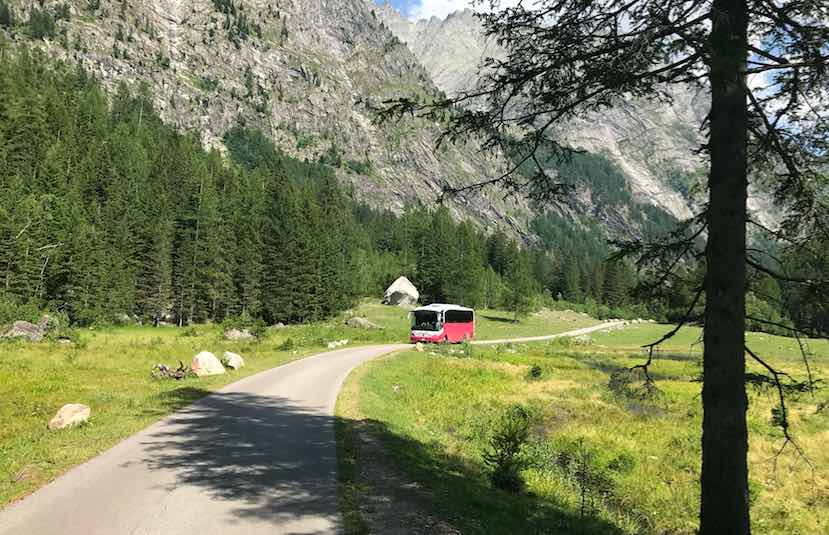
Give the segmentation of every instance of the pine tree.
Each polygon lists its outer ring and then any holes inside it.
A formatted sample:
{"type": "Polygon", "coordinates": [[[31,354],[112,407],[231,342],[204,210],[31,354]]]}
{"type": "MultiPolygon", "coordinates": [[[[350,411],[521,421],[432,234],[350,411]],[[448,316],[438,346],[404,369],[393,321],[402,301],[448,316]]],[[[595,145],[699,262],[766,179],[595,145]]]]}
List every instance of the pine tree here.
{"type": "Polygon", "coordinates": [[[562,272],[564,295],[565,299],[574,303],[579,303],[583,301],[582,284],[582,280],[580,270],[575,260],[571,257],[565,260],[563,272],[562,272]]]}
{"type": "Polygon", "coordinates": [[[520,253],[514,245],[510,248],[515,251],[511,256],[507,264],[506,283],[508,287],[507,295],[505,304],[508,310],[512,312],[514,316],[514,321],[525,315],[530,311],[532,300],[535,290],[528,260],[526,256],[520,253]]]}

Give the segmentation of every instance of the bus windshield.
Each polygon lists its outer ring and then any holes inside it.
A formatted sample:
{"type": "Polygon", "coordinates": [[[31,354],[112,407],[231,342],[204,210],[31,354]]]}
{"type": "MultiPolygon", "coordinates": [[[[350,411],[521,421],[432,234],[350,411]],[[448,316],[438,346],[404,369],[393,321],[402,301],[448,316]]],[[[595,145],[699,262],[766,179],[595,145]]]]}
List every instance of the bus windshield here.
{"type": "Polygon", "coordinates": [[[412,330],[431,331],[439,331],[441,327],[438,318],[438,314],[434,311],[425,310],[421,311],[415,311],[413,314],[412,330]]]}

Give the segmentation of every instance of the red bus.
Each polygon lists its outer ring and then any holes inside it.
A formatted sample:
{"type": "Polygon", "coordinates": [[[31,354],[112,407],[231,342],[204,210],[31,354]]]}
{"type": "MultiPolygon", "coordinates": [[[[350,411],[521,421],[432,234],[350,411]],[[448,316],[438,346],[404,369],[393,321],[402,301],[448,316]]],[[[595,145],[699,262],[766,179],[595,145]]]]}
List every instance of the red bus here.
{"type": "Polygon", "coordinates": [[[472,340],[474,336],[474,313],[473,309],[451,304],[432,304],[427,306],[417,308],[412,311],[412,325],[410,339],[412,343],[420,342],[453,343],[472,340]]]}

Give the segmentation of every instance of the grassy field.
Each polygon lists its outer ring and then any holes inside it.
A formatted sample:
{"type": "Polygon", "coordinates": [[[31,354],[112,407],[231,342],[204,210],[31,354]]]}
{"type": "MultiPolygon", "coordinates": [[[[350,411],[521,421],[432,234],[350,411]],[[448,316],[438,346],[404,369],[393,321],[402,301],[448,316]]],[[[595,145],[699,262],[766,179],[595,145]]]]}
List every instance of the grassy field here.
{"type": "MultiPolygon", "coordinates": [[[[359,427],[378,435],[392,464],[426,493],[429,510],[464,533],[637,533],[690,534],[696,531],[701,423],[698,328],[685,331],[659,352],[653,370],[660,393],[646,400],[610,381],[612,372],[642,362],[641,345],[657,339],[671,327],[640,323],[625,329],[591,335],[591,340],[577,342],[562,340],[541,344],[473,348],[471,358],[453,349],[398,354],[366,364],[351,375],[338,403],[339,437],[351,446],[350,432],[359,427]],[[515,404],[525,406],[531,417],[531,437],[522,454],[528,465],[521,473],[527,490],[518,496],[491,487],[482,455],[489,450],[493,427],[507,408],[515,404]],[[575,477],[573,458],[582,469],[575,477]],[[536,379],[530,372],[534,365],[540,373],[536,379]]],[[[794,395],[788,400],[794,434],[815,470],[789,447],[775,460],[775,452],[784,443],[780,430],[771,424],[774,392],[750,390],[750,476],[753,528],[756,533],[812,534],[829,532],[829,408],[819,409],[829,398],[824,390],[794,395]]],[[[805,377],[795,340],[759,334],[748,335],[753,349],[797,378],[805,377]]],[[[347,449],[343,457],[352,459],[343,486],[351,527],[360,527],[360,496],[372,482],[358,480],[360,458],[347,449]]],[[[823,379],[829,371],[829,353],[825,342],[811,342],[813,373],[823,379]]]]}
{"type": "MultiPolygon", "coordinates": [[[[0,341],[0,507],[30,492],[71,467],[107,449],[125,437],[217,388],[243,377],[325,349],[330,341],[349,340],[349,345],[407,341],[409,321],[406,310],[365,300],[352,311],[328,322],[271,330],[262,342],[234,342],[223,340],[219,326],[209,325],[181,329],[173,327],[127,327],[79,330],[80,343],[76,345],[0,341]],[[206,349],[219,356],[226,350],[240,353],[248,364],[242,370],[208,378],[161,381],[150,378],[150,370],[157,362],[175,366],[180,360],[188,365],[194,354],[206,349]],[[45,429],[48,421],[64,403],[85,403],[93,409],[90,422],[78,428],[56,432],[45,429]],[[360,330],[343,326],[348,313],[364,316],[380,326],[379,330],[360,330]]],[[[592,323],[586,316],[570,313],[536,315],[518,323],[503,321],[507,314],[487,311],[489,318],[481,320],[481,334],[497,338],[514,331],[517,335],[556,332],[592,323]]]]}

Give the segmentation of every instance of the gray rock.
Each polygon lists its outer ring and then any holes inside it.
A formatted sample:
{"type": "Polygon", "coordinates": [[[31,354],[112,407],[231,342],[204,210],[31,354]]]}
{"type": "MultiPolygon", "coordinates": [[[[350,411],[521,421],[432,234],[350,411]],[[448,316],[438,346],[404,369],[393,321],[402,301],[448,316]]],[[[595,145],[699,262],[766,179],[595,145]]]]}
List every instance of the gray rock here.
{"type": "Polygon", "coordinates": [[[214,354],[206,351],[203,351],[194,356],[191,362],[191,368],[194,373],[195,374],[200,377],[204,376],[224,374],[225,372],[225,368],[214,354]]]}
{"type": "Polygon", "coordinates": [[[60,408],[56,414],[48,424],[48,428],[52,430],[62,429],[77,425],[87,421],[91,414],[91,408],[85,405],[72,403],[74,404],[67,404],[60,408]]]}
{"type": "Polygon", "coordinates": [[[45,331],[39,326],[26,321],[15,321],[10,329],[6,333],[1,336],[4,338],[25,338],[33,342],[38,342],[42,341],[45,335],[45,331]]]}
{"type": "Polygon", "coordinates": [[[225,366],[234,370],[237,370],[245,366],[245,362],[242,356],[238,354],[232,352],[226,351],[223,355],[222,361],[225,366]]]}
{"type": "Polygon", "coordinates": [[[347,326],[354,328],[364,329],[368,330],[379,329],[380,327],[372,322],[365,318],[359,317],[353,317],[346,321],[347,326]]]}

